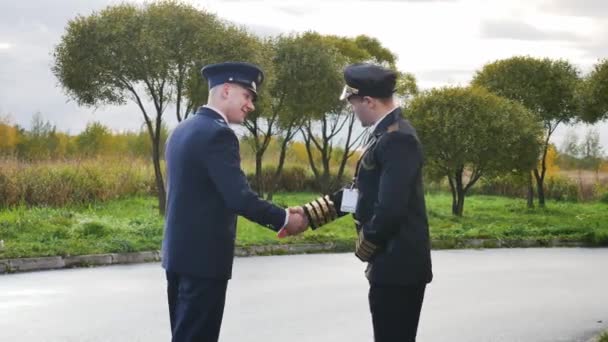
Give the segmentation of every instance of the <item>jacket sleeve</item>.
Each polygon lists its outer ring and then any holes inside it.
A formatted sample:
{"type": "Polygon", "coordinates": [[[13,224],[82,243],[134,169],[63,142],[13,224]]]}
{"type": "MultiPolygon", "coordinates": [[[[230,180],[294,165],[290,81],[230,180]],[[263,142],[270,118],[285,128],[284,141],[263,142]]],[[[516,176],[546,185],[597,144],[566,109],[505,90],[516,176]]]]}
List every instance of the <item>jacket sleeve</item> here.
{"type": "Polygon", "coordinates": [[[262,199],[251,189],[240,165],[239,143],[237,137],[231,129],[227,127],[218,131],[211,139],[202,156],[204,160],[209,176],[221,195],[227,207],[239,215],[276,231],[280,230],[285,224],[287,213],[284,209],[262,199]]]}
{"type": "Polygon", "coordinates": [[[368,241],[377,246],[383,246],[398,232],[400,223],[404,218],[413,187],[422,167],[423,161],[421,146],[415,137],[398,132],[388,133],[382,144],[376,150],[381,169],[379,184],[378,200],[374,207],[374,214],[371,219],[363,228],[363,239],[368,241]]]}
{"type": "Polygon", "coordinates": [[[302,206],[307,217],[311,228],[314,230],[343,216],[347,215],[349,213],[340,211],[342,198],[343,189],[339,190],[339,191],[326,195],[320,197],[303,205],[302,206]]]}

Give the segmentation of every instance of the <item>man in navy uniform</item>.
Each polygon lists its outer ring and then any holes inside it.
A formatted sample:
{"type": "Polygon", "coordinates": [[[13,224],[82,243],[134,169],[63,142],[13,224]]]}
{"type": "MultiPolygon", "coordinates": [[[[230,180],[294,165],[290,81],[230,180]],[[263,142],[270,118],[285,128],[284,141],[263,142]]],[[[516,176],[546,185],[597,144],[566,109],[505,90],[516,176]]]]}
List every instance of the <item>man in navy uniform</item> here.
{"type": "Polygon", "coordinates": [[[366,274],[370,284],[369,301],[373,324],[375,342],[415,341],[420,314],[426,286],[432,279],[429,231],[425,205],[422,176],[423,157],[422,148],[415,131],[409,122],[402,117],[402,112],[393,99],[397,76],[394,71],[372,64],[359,63],[351,65],[344,69],[345,86],[341,98],[350,102],[355,113],[364,127],[370,127],[370,136],[365,149],[358,163],[353,184],[333,194],[324,196],[301,207],[314,229],[350,212],[354,215],[358,237],[355,254],[361,260],[368,263],[366,274]]]}
{"type": "Polygon", "coordinates": [[[195,115],[181,122],[172,133],[166,145],[167,183],[167,205],[162,253],[162,264],[166,271],[170,319],[173,341],[217,341],[222,321],[227,284],[231,276],[234,255],[237,215],[241,215],[275,231],[283,230],[288,235],[298,234],[307,228],[307,219],[297,212],[290,212],[261,199],[250,188],[240,166],[239,141],[233,130],[229,127],[230,123],[240,124],[253,109],[258,87],[263,83],[264,73],[254,64],[236,62],[208,65],[202,69],[202,74],[208,81],[210,90],[208,104],[200,108],[195,115]]]}

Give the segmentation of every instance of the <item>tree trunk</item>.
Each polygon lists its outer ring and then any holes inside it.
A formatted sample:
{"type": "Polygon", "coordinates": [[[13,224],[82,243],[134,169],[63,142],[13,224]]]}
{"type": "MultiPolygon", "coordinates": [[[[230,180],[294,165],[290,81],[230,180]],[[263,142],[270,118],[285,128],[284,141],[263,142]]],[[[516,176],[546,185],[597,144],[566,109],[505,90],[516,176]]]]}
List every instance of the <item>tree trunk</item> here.
{"type": "Polygon", "coordinates": [[[464,205],[466,192],[464,187],[462,178],[463,174],[463,168],[462,168],[454,172],[453,177],[449,176],[448,177],[449,182],[453,200],[452,205],[452,213],[454,216],[461,217],[463,216],[464,209],[464,205]]]}
{"type": "Polygon", "coordinates": [[[458,198],[458,202],[456,206],[456,212],[454,213],[453,214],[459,217],[463,217],[465,198],[465,193],[463,189],[458,189],[458,193],[457,194],[458,198]]]}
{"type": "Polygon", "coordinates": [[[527,207],[530,208],[534,208],[534,191],[533,186],[532,171],[528,172],[528,179],[527,190],[528,188],[527,195],[527,207]]]}
{"type": "Polygon", "coordinates": [[[160,134],[153,140],[153,160],[155,175],[159,208],[159,213],[164,216],[166,209],[166,192],[160,162],[160,134]]]}
{"type": "Polygon", "coordinates": [[[303,136],[305,144],[307,155],[309,161],[309,165],[312,171],[317,183],[320,176],[318,169],[317,169],[313,154],[312,149],[311,143],[314,138],[312,136],[312,132],[311,125],[312,125],[309,121],[306,125],[306,130],[301,127],[301,132],[303,136]]]}
{"type": "Polygon", "coordinates": [[[284,164],[286,157],[286,153],[288,142],[285,138],[282,144],[279,157],[279,161],[272,180],[268,185],[267,194],[267,200],[272,201],[277,186],[276,186],[281,176],[283,170],[284,164]]]}
{"type": "Polygon", "coordinates": [[[154,101],[156,112],[155,124],[154,125],[146,110],[140,97],[133,86],[126,84],[127,89],[133,94],[135,101],[139,107],[144,117],[145,124],[152,143],[152,156],[155,175],[155,180],[157,191],[159,209],[159,213],[164,216],[166,209],[166,192],[160,162],[160,144],[162,125],[162,115],[164,110],[162,101],[163,97],[162,92],[162,86],[160,91],[161,95],[157,97],[154,92],[149,82],[147,82],[149,94],[152,94],[154,101]]]}
{"type": "Polygon", "coordinates": [[[544,186],[544,182],[542,179],[537,182],[537,190],[539,201],[539,207],[544,208],[546,207],[545,200],[544,186]]]}
{"type": "Polygon", "coordinates": [[[455,216],[461,217],[463,216],[464,208],[465,197],[466,193],[462,187],[457,187],[454,189],[452,189],[452,196],[453,200],[452,205],[452,214],[455,216]]]}
{"type": "Polygon", "coordinates": [[[256,170],[255,175],[256,182],[255,187],[255,189],[259,196],[263,196],[264,191],[263,168],[263,151],[259,150],[255,153],[256,170]]]}
{"type": "Polygon", "coordinates": [[[456,188],[455,183],[452,178],[451,175],[447,174],[449,175],[447,176],[449,184],[452,197],[452,213],[454,216],[456,211],[457,213],[457,200],[458,202],[457,192],[456,188]]]}
{"type": "Polygon", "coordinates": [[[537,190],[537,194],[540,208],[545,208],[545,203],[544,182],[544,172],[541,171],[540,174],[538,169],[534,169],[534,173],[536,180],[537,190]]]}
{"type": "Polygon", "coordinates": [[[349,115],[349,125],[348,125],[346,141],[342,155],[336,179],[340,181],[344,173],[345,167],[348,160],[352,155],[351,150],[352,147],[351,144],[352,133],[354,124],[354,113],[349,115]]]}
{"type": "Polygon", "coordinates": [[[545,208],[545,203],[544,182],[547,169],[546,161],[549,147],[550,138],[553,133],[560,123],[562,121],[558,121],[553,125],[550,123],[546,124],[547,132],[544,143],[542,156],[541,161],[541,168],[539,173],[538,168],[535,168],[534,173],[537,183],[537,194],[539,202],[539,207],[545,208]]]}
{"type": "Polygon", "coordinates": [[[464,204],[465,194],[463,183],[463,173],[464,169],[462,168],[456,172],[456,177],[455,181],[456,187],[457,203],[453,207],[453,213],[455,216],[462,217],[463,215],[464,204]]]}
{"type": "Polygon", "coordinates": [[[272,201],[274,194],[276,190],[276,185],[281,175],[283,170],[286,157],[286,154],[289,143],[295,135],[294,131],[297,132],[297,128],[289,127],[287,131],[281,144],[281,148],[279,157],[279,161],[276,170],[274,174],[273,181],[269,185],[267,191],[267,200],[272,201]]]}
{"type": "Polygon", "coordinates": [[[325,152],[322,156],[324,169],[323,174],[321,179],[322,189],[321,189],[323,193],[327,193],[330,192],[331,183],[330,164],[330,156],[328,156],[325,152]]]}

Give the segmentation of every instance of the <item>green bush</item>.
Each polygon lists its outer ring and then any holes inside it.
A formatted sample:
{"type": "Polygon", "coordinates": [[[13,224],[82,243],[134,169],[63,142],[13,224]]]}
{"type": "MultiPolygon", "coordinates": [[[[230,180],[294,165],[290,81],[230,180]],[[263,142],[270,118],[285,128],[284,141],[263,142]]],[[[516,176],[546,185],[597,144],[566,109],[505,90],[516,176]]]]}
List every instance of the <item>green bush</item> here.
{"type": "Polygon", "coordinates": [[[474,186],[470,189],[470,194],[503,196],[510,197],[525,197],[527,194],[527,185],[521,176],[513,175],[507,175],[490,178],[483,178],[474,186]]]}
{"type": "MultiPolygon", "coordinates": [[[[593,193],[593,187],[580,185],[575,181],[567,177],[559,176],[555,176],[545,179],[545,196],[547,200],[566,201],[586,201],[593,200],[600,197],[593,193]]],[[[482,179],[470,190],[470,194],[500,196],[526,198],[528,189],[526,182],[516,175],[508,175],[506,176],[501,176],[489,179],[482,179]]],[[[536,180],[533,180],[533,189],[537,197],[536,180]]]]}
{"type": "Polygon", "coordinates": [[[594,184],[593,193],[593,197],[599,201],[599,202],[608,204],[608,180],[604,181],[606,182],[597,182],[594,184]]]}
{"type": "Polygon", "coordinates": [[[600,196],[600,202],[608,204],[608,192],[604,193],[604,194],[600,196]]]}
{"type": "Polygon", "coordinates": [[[545,194],[547,199],[552,199],[558,201],[577,201],[580,199],[579,192],[579,188],[578,184],[570,179],[565,177],[552,177],[547,180],[545,194]]]}

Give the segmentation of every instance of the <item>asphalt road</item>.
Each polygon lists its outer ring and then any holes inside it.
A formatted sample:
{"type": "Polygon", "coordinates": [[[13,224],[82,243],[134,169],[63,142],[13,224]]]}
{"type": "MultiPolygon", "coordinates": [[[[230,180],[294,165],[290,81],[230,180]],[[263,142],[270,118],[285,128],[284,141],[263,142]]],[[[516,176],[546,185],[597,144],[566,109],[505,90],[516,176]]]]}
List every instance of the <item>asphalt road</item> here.
{"type": "MultiPolygon", "coordinates": [[[[585,341],[600,330],[608,328],[608,249],[503,249],[493,250],[433,251],[435,280],[428,286],[419,331],[419,341],[535,341],[585,341]]],[[[59,341],[63,342],[110,341],[170,341],[164,273],[158,263],[16,274],[0,276],[0,341],[59,341]]],[[[236,258],[234,277],[229,284],[228,297],[220,341],[306,342],[311,341],[372,341],[371,321],[367,303],[368,286],[363,274],[364,265],[350,254],[288,256],[236,258]]]]}

